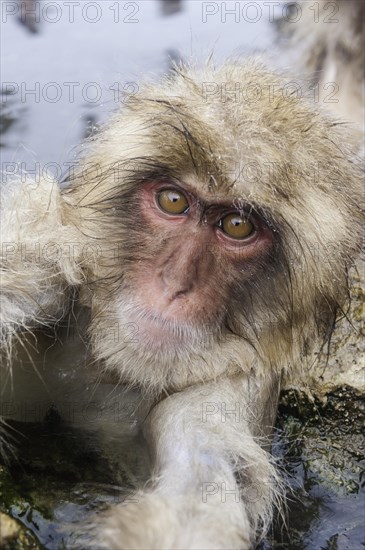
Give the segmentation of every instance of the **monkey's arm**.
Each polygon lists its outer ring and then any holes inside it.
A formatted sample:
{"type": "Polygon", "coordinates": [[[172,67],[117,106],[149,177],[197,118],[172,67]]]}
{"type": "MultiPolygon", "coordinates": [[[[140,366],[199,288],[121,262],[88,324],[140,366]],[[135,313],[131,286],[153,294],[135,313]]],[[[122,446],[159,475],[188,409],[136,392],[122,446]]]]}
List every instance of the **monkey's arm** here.
{"type": "Polygon", "coordinates": [[[9,345],[13,335],[20,331],[28,331],[37,326],[47,326],[56,322],[63,316],[69,305],[71,287],[81,281],[82,275],[79,265],[78,238],[74,229],[65,222],[64,203],[57,182],[43,179],[38,182],[23,182],[19,179],[3,186],[1,193],[1,247],[0,270],[0,304],[1,312],[0,321],[1,329],[0,336],[2,345],[9,345]]]}
{"type": "MultiPolygon", "coordinates": [[[[247,549],[252,547],[259,530],[264,530],[271,518],[272,505],[277,497],[277,476],[268,453],[257,443],[262,441],[252,423],[253,418],[263,426],[264,421],[261,411],[265,408],[261,401],[264,397],[269,402],[267,388],[263,391],[252,387],[251,380],[243,376],[239,376],[234,379],[227,379],[201,386],[194,387],[166,398],[151,411],[145,423],[145,433],[150,446],[154,463],[154,485],[151,491],[138,493],[131,504],[121,505],[111,509],[110,515],[101,527],[104,544],[107,548],[192,549],[247,549]]],[[[276,411],[276,387],[271,386],[273,403],[272,411],[276,411]]]]}

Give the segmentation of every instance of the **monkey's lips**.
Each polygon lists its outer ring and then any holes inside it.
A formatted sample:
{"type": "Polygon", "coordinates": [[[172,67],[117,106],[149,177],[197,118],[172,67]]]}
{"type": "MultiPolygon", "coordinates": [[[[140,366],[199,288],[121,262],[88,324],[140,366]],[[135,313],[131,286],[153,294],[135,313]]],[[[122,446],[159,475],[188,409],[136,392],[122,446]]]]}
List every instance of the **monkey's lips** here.
{"type": "Polygon", "coordinates": [[[122,329],[124,333],[124,338],[126,342],[138,347],[138,346],[155,351],[158,349],[166,349],[170,348],[174,350],[181,348],[191,347],[198,343],[201,346],[204,341],[207,340],[207,332],[187,321],[172,317],[166,317],[136,306],[122,307],[124,311],[118,313],[123,320],[122,329]]]}

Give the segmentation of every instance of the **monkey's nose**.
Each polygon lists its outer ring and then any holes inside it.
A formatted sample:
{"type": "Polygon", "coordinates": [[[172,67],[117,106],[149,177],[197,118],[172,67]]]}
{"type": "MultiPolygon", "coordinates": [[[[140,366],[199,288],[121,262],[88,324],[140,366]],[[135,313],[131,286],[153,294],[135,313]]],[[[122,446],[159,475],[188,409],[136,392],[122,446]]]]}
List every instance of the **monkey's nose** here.
{"type": "Polygon", "coordinates": [[[179,290],[176,290],[171,296],[171,301],[173,301],[180,298],[184,298],[186,296],[191,292],[192,286],[191,284],[191,286],[183,288],[179,290]]]}
{"type": "Polygon", "coordinates": [[[194,274],[191,266],[181,265],[182,262],[176,262],[176,265],[165,265],[159,274],[160,283],[160,287],[164,295],[168,298],[170,302],[185,297],[190,294],[194,287],[194,274]]]}
{"type": "Polygon", "coordinates": [[[193,288],[193,282],[185,279],[181,280],[176,276],[172,277],[172,276],[165,273],[161,277],[162,288],[163,292],[170,302],[172,302],[175,300],[183,298],[190,294],[193,288]]]}

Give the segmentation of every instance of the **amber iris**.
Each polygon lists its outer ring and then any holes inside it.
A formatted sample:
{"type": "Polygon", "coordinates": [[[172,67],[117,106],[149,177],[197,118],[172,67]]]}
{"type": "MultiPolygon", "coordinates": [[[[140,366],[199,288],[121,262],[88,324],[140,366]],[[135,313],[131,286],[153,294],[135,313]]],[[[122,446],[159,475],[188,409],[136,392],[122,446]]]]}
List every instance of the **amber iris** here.
{"type": "Polygon", "coordinates": [[[231,213],[224,217],[221,221],[221,228],[229,237],[237,239],[243,239],[247,238],[252,235],[254,231],[254,227],[252,223],[246,218],[238,213],[231,213]]]}
{"type": "Polygon", "coordinates": [[[158,204],[163,211],[169,214],[176,215],[182,214],[188,209],[189,205],[187,199],[183,193],[177,190],[167,189],[159,192],[157,196],[157,200],[158,204]]]}

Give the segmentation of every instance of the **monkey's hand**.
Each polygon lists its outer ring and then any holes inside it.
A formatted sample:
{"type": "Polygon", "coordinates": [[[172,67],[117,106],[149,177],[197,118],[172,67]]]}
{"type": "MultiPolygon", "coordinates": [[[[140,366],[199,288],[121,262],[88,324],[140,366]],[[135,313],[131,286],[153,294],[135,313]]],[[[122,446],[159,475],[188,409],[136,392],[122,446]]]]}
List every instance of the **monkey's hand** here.
{"type": "Polygon", "coordinates": [[[0,344],[10,345],[13,335],[21,331],[28,331],[37,326],[46,326],[54,323],[62,317],[69,306],[70,292],[72,285],[78,284],[82,277],[75,245],[78,239],[74,229],[64,223],[64,204],[57,182],[47,179],[42,179],[38,182],[24,182],[19,179],[5,185],[1,190],[1,217],[0,298],[0,344]]]}
{"type": "MultiPolygon", "coordinates": [[[[240,376],[233,380],[226,380],[192,388],[168,397],[152,409],[145,424],[146,437],[150,444],[155,468],[152,491],[136,493],[132,501],[112,508],[107,517],[102,519],[101,534],[104,547],[110,549],[186,549],[250,549],[271,519],[273,501],[276,497],[276,473],[267,452],[262,449],[255,440],[246,413],[250,406],[247,396],[247,377],[240,376]],[[242,415],[237,408],[238,404],[241,408],[242,415]]],[[[257,394],[257,399],[261,399],[262,395],[257,394]]]]}

